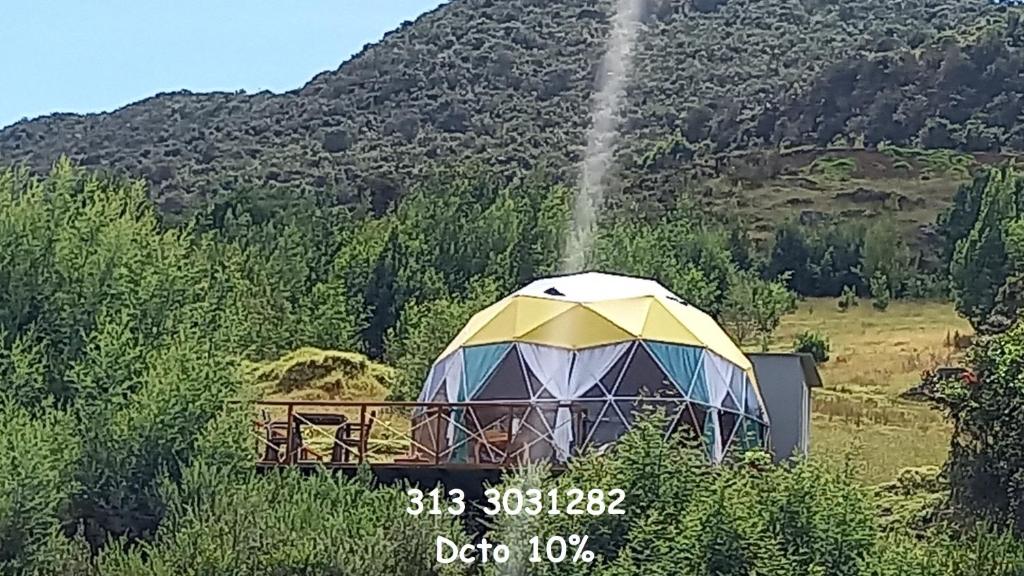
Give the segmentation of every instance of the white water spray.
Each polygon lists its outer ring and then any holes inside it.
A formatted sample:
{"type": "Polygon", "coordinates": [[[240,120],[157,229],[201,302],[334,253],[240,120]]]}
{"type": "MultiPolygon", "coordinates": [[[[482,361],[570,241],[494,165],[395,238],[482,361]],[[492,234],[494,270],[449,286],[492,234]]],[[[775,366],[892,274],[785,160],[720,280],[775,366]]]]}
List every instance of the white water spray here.
{"type": "Polygon", "coordinates": [[[593,243],[598,214],[603,204],[607,173],[611,166],[618,137],[619,111],[625,99],[625,92],[645,0],[616,0],[616,10],[611,23],[611,30],[597,83],[597,89],[592,101],[591,117],[592,121],[587,136],[587,144],[581,168],[580,182],[575,197],[573,216],[562,261],[562,273],[582,272],[593,243]]]}

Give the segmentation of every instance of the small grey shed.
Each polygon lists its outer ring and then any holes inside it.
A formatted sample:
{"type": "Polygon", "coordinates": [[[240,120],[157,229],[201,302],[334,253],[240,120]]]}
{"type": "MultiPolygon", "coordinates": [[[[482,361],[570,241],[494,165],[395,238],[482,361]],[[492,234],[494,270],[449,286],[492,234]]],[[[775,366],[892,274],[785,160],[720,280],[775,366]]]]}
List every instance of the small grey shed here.
{"type": "Polygon", "coordinates": [[[752,362],[764,404],[769,416],[771,445],[776,462],[796,456],[807,456],[810,445],[811,389],[822,387],[822,381],[812,355],[800,353],[747,353],[748,357],[752,362]]]}

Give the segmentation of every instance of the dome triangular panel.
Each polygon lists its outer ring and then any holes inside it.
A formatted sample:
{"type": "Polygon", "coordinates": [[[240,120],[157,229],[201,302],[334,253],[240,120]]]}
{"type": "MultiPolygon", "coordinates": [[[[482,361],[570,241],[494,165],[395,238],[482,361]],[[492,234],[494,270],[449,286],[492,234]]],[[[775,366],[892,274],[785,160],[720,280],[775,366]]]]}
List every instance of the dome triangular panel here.
{"type": "Polygon", "coordinates": [[[523,341],[557,347],[579,349],[626,341],[634,338],[629,333],[600,314],[581,305],[574,306],[519,337],[523,341]]]}

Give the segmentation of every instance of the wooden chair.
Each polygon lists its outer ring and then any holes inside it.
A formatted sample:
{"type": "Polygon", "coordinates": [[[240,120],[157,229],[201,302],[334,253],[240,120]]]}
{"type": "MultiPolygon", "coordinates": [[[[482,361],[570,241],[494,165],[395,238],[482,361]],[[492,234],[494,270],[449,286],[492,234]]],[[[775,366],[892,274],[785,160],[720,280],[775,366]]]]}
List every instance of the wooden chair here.
{"type": "Polygon", "coordinates": [[[502,462],[505,458],[509,447],[509,433],[507,429],[499,429],[484,430],[482,440],[475,441],[474,452],[475,462],[479,464],[489,463],[494,464],[502,462]]]}
{"type": "Polygon", "coordinates": [[[287,443],[287,422],[269,422],[264,425],[266,432],[266,443],[263,457],[263,461],[269,463],[280,463],[283,458],[283,453],[287,443]]]}
{"type": "Polygon", "coordinates": [[[336,429],[332,448],[331,463],[347,463],[351,461],[352,453],[365,455],[367,443],[376,417],[376,411],[371,411],[364,426],[357,422],[347,422],[336,429]]]}

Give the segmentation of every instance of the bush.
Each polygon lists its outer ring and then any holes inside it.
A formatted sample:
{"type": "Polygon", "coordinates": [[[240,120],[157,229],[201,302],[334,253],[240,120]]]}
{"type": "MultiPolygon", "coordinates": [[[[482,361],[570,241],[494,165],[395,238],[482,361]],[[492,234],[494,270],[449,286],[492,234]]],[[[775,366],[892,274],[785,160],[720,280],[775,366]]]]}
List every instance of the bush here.
{"type": "Polygon", "coordinates": [[[463,544],[468,540],[452,515],[411,517],[406,511],[409,499],[401,488],[375,488],[361,479],[349,480],[326,473],[304,478],[297,470],[259,475],[253,471],[240,475],[220,468],[198,465],[189,470],[180,489],[172,485],[165,486],[163,498],[169,503],[166,519],[153,540],[136,548],[119,547],[106,552],[98,563],[102,575],[151,576],[182,574],[252,575],[257,574],[344,574],[354,576],[459,574],[461,565],[435,567],[434,544],[438,534],[463,544]]]}
{"type": "MultiPolygon", "coordinates": [[[[512,552],[525,558],[527,535],[586,534],[591,538],[588,547],[598,555],[593,567],[559,570],[558,574],[638,575],[643,574],[761,574],[779,576],[797,574],[857,574],[865,558],[874,551],[876,536],[870,494],[854,484],[847,470],[830,470],[818,464],[798,463],[793,466],[773,466],[768,455],[750,451],[728,466],[708,467],[705,455],[679,434],[666,441],[663,430],[668,421],[662,413],[640,417],[635,426],[607,455],[586,457],[573,461],[568,472],[554,479],[540,471],[506,480],[506,486],[568,489],[572,487],[622,488],[627,495],[624,516],[501,517],[489,539],[517,543],[524,549],[512,552]]],[[[515,574],[549,574],[541,564],[510,567],[515,574]]],[[[484,570],[487,575],[503,573],[498,567],[484,570]]]]}
{"type": "Polygon", "coordinates": [[[856,292],[852,286],[845,286],[838,301],[838,307],[841,312],[844,312],[853,307],[859,306],[859,301],[856,292]]]}
{"type": "Polygon", "coordinates": [[[83,551],[76,543],[65,538],[60,529],[69,509],[74,494],[80,487],[73,478],[79,448],[72,433],[70,420],[52,410],[34,416],[20,408],[0,401],[0,574],[45,574],[56,567],[74,561],[83,551]]]}
{"type": "Polygon", "coordinates": [[[876,273],[871,280],[870,286],[872,298],[872,305],[876,310],[885,311],[890,303],[891,294],[888,280],[884,274],[876,273]]]}
{"type": "Polygon", "coordinates": [[[797,335],[793,345],[795,352],[809,354],[814,358],[816,363],[824,363],[829,360],[830,344],[829,339],[818,333],[810,331],[806,331],[797,335]]]}
{"type": "Polygon", "coordinates": [[[999,336],[981,340],[970,354],[977,380],[969,373],[965,378],[942,380],[938,398],[947,411],[954,426],[948,465],[953,500],[962,511],[1001,523],[1011,523],[1019,533],[1024,533],[1024,493],[1020,489],[1024,474],[1024,422],[1021,417],[1024,395],[1020,386],[1024,378],[1024,324],[1018,323],[1013,329],[999,336]]]}

